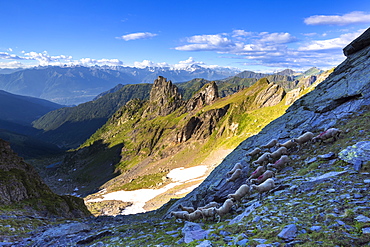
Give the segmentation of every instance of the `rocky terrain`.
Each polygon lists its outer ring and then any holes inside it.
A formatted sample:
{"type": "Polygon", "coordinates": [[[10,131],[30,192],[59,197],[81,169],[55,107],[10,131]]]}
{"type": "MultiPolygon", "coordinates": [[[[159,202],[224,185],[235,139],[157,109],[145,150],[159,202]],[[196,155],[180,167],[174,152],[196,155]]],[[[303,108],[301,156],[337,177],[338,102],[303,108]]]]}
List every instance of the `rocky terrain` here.
{"type": "MultiPolygon", "coordinates": [[[[52,226],[39,226],[37,230],[29,233],[28,237],[12,244],[16,246],[152,246],[282,246],[368,246],[370,239],[370,196],[368,192],[370,185],[370,147],[370,141],[364,133],[369,129],[370,107],[362,107],[360,112],[349,115],[345,121],[340,121],[335,127],[340,127],[345,130],[337,141],[330,140],[323,144],[307,145],[299,151],[293,151],[290,155],[292,163],[276,175],[276,189],[264,196],[262,201],[258,201],[256,193],[246,196],[238,207],[234,206],[229,214],[225,215],[219,223],[210,219],[205,221],[201,219],[194,222],[177,220],[165,216],[171,205],[175,205],[173,201],[158,210],[143,214],[111,217],[99,217],[87,220],[72,220],[65,222],[54,222],[52,226]],[[361,168],[357,166],[358,162],[362,163],[361,168]],[[347,155],[354,151],[356,155],[347,155]]],[[[14,233],[19,230],[9,223],[8,228],[14,228],[14,233]]]]}
{"type": "MultiPolygon", "coordinates": [[[[55,222],[45,219],[37,219],[37,223],[29,230],[4,216],[0,223],[3,230],[2,246],[141,246],[324,246],[370,246],[370,196],[368,192],[370,187],[370,141],[368,131],[370,127],[370,80],[369,76],[370,64],[370,28],[360,38],[355,40],[343,50],[348,58],[335,69],[331,75],[314,90],[293,103],[284,115],[270,123],[259,133],[245,140],[216,167],[200,186],[183,198],[171,201],[158,210],[142,214],[126,216],[91,218],[87,220],[74,220],[55,222]],[[234,205],[231,211],[221,218],[220,222],[197,220],[193,222],[176,220],[170,216],[170,212],[177,210],[179,205],[198,207],[212,201],[222,202],[242,184],[254,168],[251,163],[254,159],[246,157],[246,153],[269,142],[274,137],[281,143],[309,131],[318,134],[332,127],[339,128],[342,132],[337,140],[329,140],[323,143],[310,143],[298,150],[289,151],[290,164],[276,175],[276,187],[263,197],[262,201],[257,200],[257,193],[246,196],[239,205],[234,205]],[[233,182],[226,182],[226,174],[238,161],[244,165],[242,178],[233,182]]],[[[169,104],[174,103],[170,101],[163,101],[169,104]]]]}

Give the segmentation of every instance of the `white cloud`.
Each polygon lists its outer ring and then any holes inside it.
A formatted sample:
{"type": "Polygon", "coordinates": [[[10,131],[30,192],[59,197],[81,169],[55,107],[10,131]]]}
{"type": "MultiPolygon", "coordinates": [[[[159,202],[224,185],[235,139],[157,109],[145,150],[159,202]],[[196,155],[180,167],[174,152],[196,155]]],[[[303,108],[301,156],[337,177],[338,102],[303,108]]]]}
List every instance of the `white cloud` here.
{"type": "Polygon", "coordinates": [[[14,50],[11,48],[6,49],[10,52],[12,52],[14,50]]]}
{"type": "Polygon", "coordinates": [[[311,16],[307,18],[304,20],[305,24],[310,25],[346,25],[360,23],[370,23],[370,13],[366,13],[362,11],[355,11],[342,15],[317,15],[311,16]]]}
{"type": "Polygon", "coordinates": [[[24,67],[23,64],[18,61],[12,61],[10,62],[0,62],[0,68],[15,68],[24,67]]]}
{"type": "Polygon", "coordinates": [[[234,37],[247,36],[251,36],[252,34],[252,32],[248,32],[244,30],[235,30],[232,32],[232,36],[234,37]]]}
{"type": "Polygon", "coordinates": [[[202,51],[200,50],[207,51],[212,51],[225,50],[229,49],[234,46],[234,43],[228,38],[220,34],[215,34],[217,35],[197,35],[190,37],[186,39],[188,43],[192,43],[191,44],[180,46],[175,48],[176,50],[187,51],[202,51]]]}
{"type": "Polygon", "coordinates": [[[344,58],[343,54],[341,50],[354,39],[361,34],[364,30],[360,30],[353,33],[347,33],[349,32],[341,29],[342,35],[328,39],[323,37],[316,33],[300,34],[304,39],[300,40],[288,32],[273,33],[265,32],[252,33],[244,30],[235,30],[230,33],[226,33],[211,35],[198,35],[185,39],[186,43],[181,46],[175,47],[176,50],[185,51],[212,51],[221,54],[231,54],[227,58],[246,60],[248,64],[262,66],[280,68],[308,68],[314,66],[326,69],[330,68],[339,64],[344,58]],[[323,39],[325,40],[313,40],[314,37],[323,39]],[[244,34],[246,36],[237,36],[244,34]]]}
{"type": "Polygon", "coordinates": [[[74,63],[77,64],[85,66],[102,65],[118,66],[123,65],[123,62],[117,59],[100,59],[100,60],[89,58],[83,58],[79,60],[74,63]]]}
{"type": "Polygon", "coordinates": [[[298,40],[297,39],[297,38],[288,33],[266,33],[262,34],[262,39],[261,37],[260,42],[273,43],[281,44],[290,43],[298,40]]]}
{"type": "Polygon", "coordinates": [[[140,68],[153,67],[168,67],[170,66],[166,63],[165,62],[161,63],[156,63],[149,60],[144,60],[141,62],[134,62],[134,67],[140,68]]]}
{"type": "Polygon", "coordinates": [[[179,61],[179,64],[189,64],[187,65],[192,64],[204,64],[204,62],[199,62],[195,61],[193,57],[189,57],[188,59],[183,61],[179,61]]]}
{"type": "Polygon", "coordinates": [[[16,55],[5,52],[0,52],[0,59],[5,59],[18,60],[22,60],[22,58],[16,55]]]}
{"type": "Polygon", "coordinates": [[[151,38],[156,36],[158,35],[153,33],[147,32],[136,32],[138,33],[133,33],[121,36],[122,37],[117,37],[117,39],[122,39],[126,41],[142,39],[146,39],[151,38]]]}
{"type": "Polygon", "coordinates": [[[298,48],[299,51],[320,51],[334,49],[342,49],[366,30],[359,30],[356,32],[343,34],[336,38],[331,39],[323,40],[310,41],[309,43],[298,48]]]}

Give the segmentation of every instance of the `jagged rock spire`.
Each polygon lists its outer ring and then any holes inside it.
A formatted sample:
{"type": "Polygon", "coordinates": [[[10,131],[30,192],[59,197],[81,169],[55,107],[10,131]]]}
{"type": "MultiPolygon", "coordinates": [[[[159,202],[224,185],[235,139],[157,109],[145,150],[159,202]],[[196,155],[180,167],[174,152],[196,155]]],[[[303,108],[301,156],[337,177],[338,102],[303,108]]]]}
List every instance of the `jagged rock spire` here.
{"type": "Polygon", "coordinates": [[[178,88],[165,78],[160,75],[154,82],[153,86],[150,93],[149,107],[146,111],[145,115],[155,113],[161,116],[165,116],[171,113],[177,109],[184,104],[181,94],[178,92],[178,88]]]}

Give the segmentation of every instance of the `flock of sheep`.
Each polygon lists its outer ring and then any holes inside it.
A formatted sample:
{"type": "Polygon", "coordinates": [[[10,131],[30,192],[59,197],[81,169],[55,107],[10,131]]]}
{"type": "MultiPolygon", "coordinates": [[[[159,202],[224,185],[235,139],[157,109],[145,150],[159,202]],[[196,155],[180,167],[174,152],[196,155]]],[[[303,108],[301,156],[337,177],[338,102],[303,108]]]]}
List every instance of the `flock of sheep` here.
{"type": "MultiPolygon", "coordinates": [[[[201,218],[206,219],[211,217],[214,221],[217,216],[219,222],[222,216],[227,214],[235,203],[240,203],[243,197],[251,195],[252,191],[258,191],[259,199],[262,200],[262,194],[269,191],[275,187],[275,183],[274,179],[276,171],[282,170],[290,161],[288,155],[290,151],[296,148],[300,150],[301,147],[310,142],[322,142],[332,137],[334,141],[339,137],[341,130],[332,127],[316,136],[311,132],[307,132],[297,138],[294,138],[284,143],[279,143],[277,139],[273,139],[267,144],[255,149],[247,154],[247,156],[254,157],[261,154],[256,160],[251,163],[255,166],[258,165],[254,172],[249,176],[244,185],[243,183],[233,194],[229,194],[228,197],[221,206],[216,202],[211,202],[204,206],[196,209],[192,207],[186,207],[179,205],[180,211],[172,211],[171,215],[178,219],[193,221],[201,218]],[[276,147],[278,148],[273,152],[264,152],[262,155],[262,150],[269,150],[276,147]]],[[[242,176],[242,171],[243,167],[241,163],[236,163],[233,168],[226,174],[230,177],[225,181],[229,182],[233,182],[237,179],[242,176]]]]}

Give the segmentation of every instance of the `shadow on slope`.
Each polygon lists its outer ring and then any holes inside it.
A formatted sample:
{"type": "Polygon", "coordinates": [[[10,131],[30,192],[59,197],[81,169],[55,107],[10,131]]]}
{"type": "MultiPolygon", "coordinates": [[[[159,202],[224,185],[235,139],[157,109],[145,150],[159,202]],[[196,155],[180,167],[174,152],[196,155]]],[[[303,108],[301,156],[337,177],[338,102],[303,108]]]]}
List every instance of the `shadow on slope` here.
{"type": "Polygon", "coordinates": [[[49,176],[57,177],[59,179],[52,181],[49,184],[56,193],[63,194],[73,191],[80,195],[84,196],[97,191],[103,184],[120,174],[116,170],[116,164],[119,163],[121,157],[120,155],[123,144],[118,145],[111,147],[101,141],[97,141],[89,147],[86,147],[74,152],[68,152],[62,163],[48,169],[49,176]],[[57,181],[63,181],[62,186],[57,181]]]}

